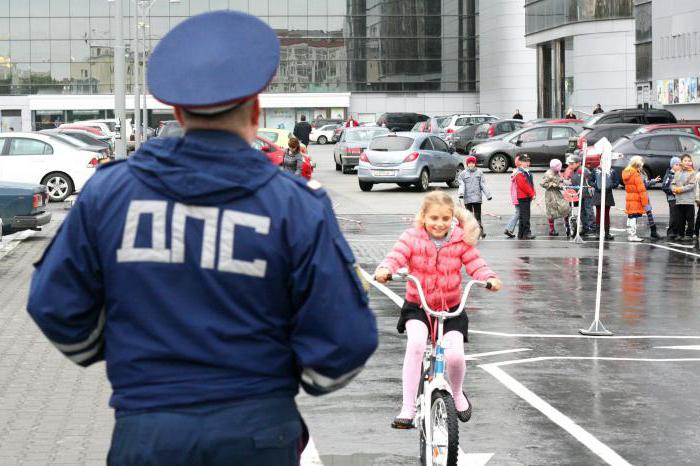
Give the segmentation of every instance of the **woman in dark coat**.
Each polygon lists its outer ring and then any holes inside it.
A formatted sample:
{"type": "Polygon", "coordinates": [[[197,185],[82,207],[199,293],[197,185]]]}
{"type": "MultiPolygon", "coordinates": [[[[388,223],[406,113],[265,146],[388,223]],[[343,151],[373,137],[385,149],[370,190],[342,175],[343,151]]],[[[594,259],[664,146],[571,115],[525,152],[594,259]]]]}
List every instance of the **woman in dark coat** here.
{"type": "MultiPolygon", "coordinates": [[[[617,187],[620,183],[619,177],[613,169],[606,177],[605,208],[604,212],[605,226],[605,240],[614,240],[614,236],[610,235],[610,208],[615,205],[615,201],[613,193],[613,189],[617,187]]],[[[596,223],[599,229],[601,218],[601,205],[602,195],[601,191],[602,185],[602,169],[599,167],[594,170],[589,182],[594,189],[593,202],[596,209],[596,223]]]]}
{"type": "Polygon", "coordinates": [[[285,149],[281,167],[284,170],[296,175],[300,176],[302,175],[303,159],[300,149],[300,143],[298,139],[292,136],[289,140],[287,149],[285,149]]]}

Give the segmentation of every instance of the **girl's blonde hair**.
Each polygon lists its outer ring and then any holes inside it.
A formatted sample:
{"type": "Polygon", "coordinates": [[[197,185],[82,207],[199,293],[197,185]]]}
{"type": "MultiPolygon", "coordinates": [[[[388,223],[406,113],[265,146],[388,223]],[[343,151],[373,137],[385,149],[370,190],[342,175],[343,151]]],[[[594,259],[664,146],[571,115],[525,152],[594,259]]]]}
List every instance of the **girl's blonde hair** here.
{"type": "Polygon", "coordinates": [[[416,228],[424,228],[426,212],[434,205],[445,206],[449,207],[452,211],[454,217],[464,232],[463,239],[466,243],[473,246],[477,243],[480,235],[480,227],[473,214],[461,206],[456,206],[453,200],[449,195],[442,191],[432,191],[425,196],[418,212],[415,218],[415,224],[416,228]]]}
{"type": "Polygon", "coordinates": [[[631,168],[636,170],[640,170],[643,166],[644,162],[642,157],[637,155],[632,157],[629,162],[627,168],[631,168]]]}

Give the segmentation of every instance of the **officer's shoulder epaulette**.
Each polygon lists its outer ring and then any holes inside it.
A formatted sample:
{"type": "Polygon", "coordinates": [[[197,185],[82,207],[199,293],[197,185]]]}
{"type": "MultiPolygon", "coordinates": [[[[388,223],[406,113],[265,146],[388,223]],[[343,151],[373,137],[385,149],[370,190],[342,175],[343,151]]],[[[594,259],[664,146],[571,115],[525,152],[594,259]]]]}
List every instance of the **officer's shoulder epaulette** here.
{"type": "Polygon", "coordinates": [[[293,180],[296,183],[301,186],[307,191],[311,193],[317,197],[321,198],[326,196],[326,191],[320,182],[316,180],[308,180],[299,176],[293,175],[289,175],[288,178],[293,180]]]}
{"type": "Polygon", "coordinates": [[[110,161],[109,163],[99,164],[96,169],[97,170],[104,170],[118,165],[126,162],[128,160],[126,159],[120,159],[118,160],[110,161]]]}

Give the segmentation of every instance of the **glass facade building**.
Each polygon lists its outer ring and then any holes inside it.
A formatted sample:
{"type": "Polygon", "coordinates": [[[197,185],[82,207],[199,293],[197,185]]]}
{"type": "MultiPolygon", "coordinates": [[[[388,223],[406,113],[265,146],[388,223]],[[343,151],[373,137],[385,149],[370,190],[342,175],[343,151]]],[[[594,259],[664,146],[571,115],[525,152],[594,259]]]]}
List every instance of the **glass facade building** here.
{"type": "Polygon", "coordinates": [[[526,14],[526,34],[531,34],[569,24],[588,21],[605,20],[620,18],[631,18],[633,14],[633,0],[525,0],[526,14]]]}
{"type": "MultiPolygon", "coordinates": [[[[182,0],[178,3],[155,0],[145,20],[146,49],[151,50],[170,29],[190,16],[211,10],[228,9],[243,11],[258,16],[276,31],[282,46],[281,65],[268,93],[361,92],[476,92],[478,88],[478,0],[182,0]]],[[[0,0],[0,95],[61,94],[112,94],[114,78],[114,4],[106,0],[0,0]]],[[[131,69],[134,62],[135,30],[133,18],[135,1],[123,0],[126,15],[123,28],[127,46],[127,93],[132,89],[131,69]]]]}

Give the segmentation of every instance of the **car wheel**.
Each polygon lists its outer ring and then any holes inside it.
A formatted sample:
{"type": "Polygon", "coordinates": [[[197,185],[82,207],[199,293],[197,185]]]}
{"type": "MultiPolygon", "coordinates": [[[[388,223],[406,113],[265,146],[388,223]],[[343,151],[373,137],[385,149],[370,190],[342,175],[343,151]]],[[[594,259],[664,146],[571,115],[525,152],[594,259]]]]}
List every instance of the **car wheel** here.
{"type": "Polygon", "coordinates": [[[335,165],[335,170],[337,171],[341,171],[342,168],[340,164],[336,162],[335,165]]]}
{"type": "Polygon", "coordinates": [[[495,154],[489,159],[488,166],[491,171],[497,173],[502,173],[506,172],[510,164],[508,158],[503,154],[495,154]]]}
{"type": "Polygon", "coordinates": [[[430,178],[429,173],[427,169],[423,169],[420,174],[418,181],[416,184],[416,189],[420,192],[424,192],[428,190],[429,188],[430,182],[430,178]]]}
{"type": "Polygon", "coordinates": [[[341,155],[340,162],[341,168],[341,172],[344,174],[350,174],[352,171],[352,167],[348,166],[347,166],[344,164],[343,163],[342,157],[341,155]]]}
{"type": "Polygon", "coordinates": [[[464,168],[461,164],[457,167],[454,178],[446,183],[449,188],[456,188],[460,185],[459,184],[458,178],[460,173],[464,170],[464,168]]]}
{"type": "Polygon", "coordinates": [[[326,137],[324,136],[319,136],[317,140],[317,143],[323,145],[325,145],[328,141],[326,137]]]}
{"type": "Polygon", "coordinates": [[[73,193],[73,184],[70,178],[66,174],[55,172],[46,176],[40,183],[47,187],[50,201],[59,202],[64,200],[73,193]]]}
{"type": "Polygon", "coordinates": [[[370,182],[367,182],[358,180],[359,186],[362,192],[368,192],[372,190],[373,186],[374,183],[370,182]]]}

